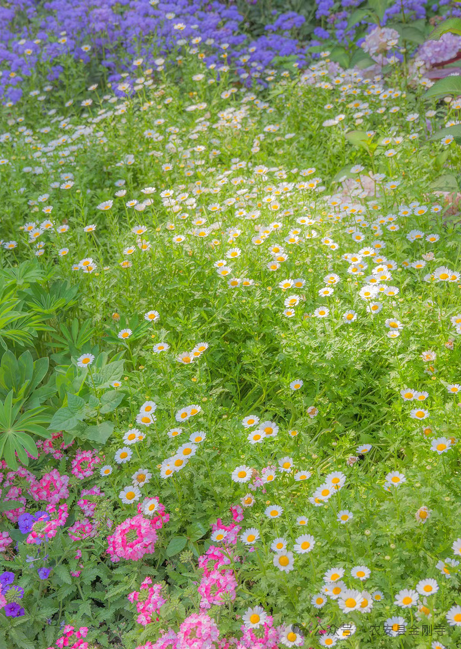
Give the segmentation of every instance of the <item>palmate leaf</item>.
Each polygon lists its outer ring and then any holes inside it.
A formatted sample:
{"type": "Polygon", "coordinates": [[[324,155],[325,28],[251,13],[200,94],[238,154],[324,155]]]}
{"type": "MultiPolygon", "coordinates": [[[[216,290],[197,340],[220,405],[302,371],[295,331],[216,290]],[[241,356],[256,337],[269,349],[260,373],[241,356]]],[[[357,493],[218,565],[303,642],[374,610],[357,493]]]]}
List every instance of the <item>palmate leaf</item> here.
{"type": "Polygon", "coordinates": [[[20,414],[23,401],[13,403],[13,391],[11,390],[3,402],[0,402],[0,459],[4,457],[9,467],[14,471],[18,468],[18,458],[24,466],[29,464],[28,454],[34,457],[38,457],[38,451],[35,443],[29,433],[47,438],[51,435],[41,424],[49,423],[50,416],[44,407],[37,407],[20,414]]]}

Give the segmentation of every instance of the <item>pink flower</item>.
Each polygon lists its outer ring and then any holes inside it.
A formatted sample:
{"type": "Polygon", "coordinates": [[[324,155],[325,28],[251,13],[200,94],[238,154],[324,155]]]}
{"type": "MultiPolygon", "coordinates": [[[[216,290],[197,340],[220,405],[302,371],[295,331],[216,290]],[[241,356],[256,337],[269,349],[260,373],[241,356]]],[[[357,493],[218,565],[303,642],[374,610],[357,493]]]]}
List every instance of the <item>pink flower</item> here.
{"type": "MultiPolygon", "coordinates": [[[[13,543],[13,539],[12,539],[7,531],[3,531],[1,532],[0,533],[0,552],[4,552],[9,545],[13,543]]],[[[0,604],[0,608],[2,607],[0,604]]]]}
{"type": "Polygon", "coordinates": [[[94,474],[94,466],[101,462],[101,459],[96,455],[97,451],[95,450],[90,451],[78,449],[74,460],[72,460],[72,474],[82,481],[86,477],[90,477],[94,474]]]}
{"type": "Polygon", "coordinates": [[[373,57],[377,54],[382,54],[386,52],[396,45],[399,39],[399,35],[397,31],[387,28],[375,27],[365,38],[365,40],[362,45],[362,49],[373,57]]]}
{"type": "Polygon", "coordinates": [[[52,469],[51,471],[43,476],[40,481],[32,485],[29,492],[36,501],[43,500],[47,501],[51,504],[57,504],[60,500],[67,499],[69,495],[68,486],[69,478],[66,474],[61,476],[57,469],[52,469]]]}
{"type": "MultiPolygon", "coordinates": [[[[68,508],[67,503],[59,506],[56,518],[47,522],[46,523],[43,516],[35,522],[26,540],[26,543],[31,544],[40,544],[43,539],[48,539],[55,538],[58,528],[64,526],[65,523],[68,517],[68,508]]],[[[55,505],[48,505],[46,510],[50,513],[54,513],[56,509],[55,505]]]]}
{"type": "Polygon", "coordinates": [[[167,649],[171,647],[171,649],[179,649],[178,637],[176,633],[170,629],[167,631],[161,631],[162,634],[155,643],[152,644],[148,642],[145,646],[141,647],[137,647],[136,649],[167,649]]]}
{"type": "Polygon", "coordinates": [[[199,567],[204,569],[204,574],[210,574],[213,569],[217,569],[230,564],[231,562],[230,558],[228,557],[220,547],[214,546],[210,546],[204,555],[200,556],[198,560],[199,567]]]}
{"type": "Polygon", "coordinates": [[[204,613],[200,614],[193,614],[186,618],[181,625],[177,638],[178,642],[178,649],[215,649],[219,636],[219,630],[214,620],[204,613]]]}
{"type": "Polygon", "coordinates": [[[81,521],[76,521],[72,526],[68,528],[68,534],[71,539],[75,541],[80,541],[88,538],[92,538],[96,535],[97,531],[97,526],[92,524],[92,522],[86,518],[81,521]]]}
{"type": "Polygon", "coordinates": [[[225,603],[222,595],[225,594],[229,595],[231,600],[235,600],[237,583],[232,570],[214,570],[206,574],[204,574],[198,588],[201,597],[200,608],[207,609],[214,605],[221,605],[225,603]]]}
{"type": "Polygon", "coordinates": [[[141,600],[138,599],[141,593],[137,592],[132,593],[127,597],[131,601],[137,600],[136,608],[139,614],[136,621],[141,625],[146,626],[151,623],[160,609],[166,601],[161,595],[162,584],[156,584],[153,586],[141,585],[141,590],[148,590],[147,597],[144,593],[141,600]]]}
{"type": "MultiPolygon", "coordinates": [[[[230,510],[232,514],[233,519],[236,523],[241,522],[244,518],[243,509],[240,505],[230,506],[230,510]]],[[[257,485],[261,487],[263,483],[261,480],[261,485],[257,485]]]]}
{"type": "Polygon", "coordinates": [[[140,507],[138,507],[138,514],[131,518],[126,519],[124,522],[117,526],[113,535],[108,537],[108,552],[111,556],[112,562],[117,562],[122,558],[137,561],[141,559],[145,554],[152,554],[155,549],[155,543],[157,539],[157,534],[156,530],[162,528],[163,524],[169,520],[169,515],[164,513],[164,506],[160,505],[157,511],[158,515],[150,519],[145,518],[140,511],[140,507]]]}
{"type": "Polygon", "coordinates": [[[244,624],[241,628],[244,634],[239,641],[238,649],[278,649],[280,638],[280,628],[273,628],[273,618],[268,616],[263,626],[258,629],[258,637],[251,628],[246,628],[244,624]]]}

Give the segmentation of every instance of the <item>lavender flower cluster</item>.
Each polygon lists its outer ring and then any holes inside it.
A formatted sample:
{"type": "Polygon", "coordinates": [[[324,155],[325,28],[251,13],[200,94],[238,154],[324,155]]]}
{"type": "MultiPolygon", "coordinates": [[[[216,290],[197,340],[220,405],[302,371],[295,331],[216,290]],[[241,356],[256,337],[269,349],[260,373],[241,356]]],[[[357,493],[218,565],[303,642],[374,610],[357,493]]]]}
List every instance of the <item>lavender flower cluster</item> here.
{"type": "MultiPolygon", "coordinates": [[[[34,0],[16,0],[7,6],[0,6],[0,101],[8,105],[16,104],[24,94],[24,81],[37,74],[51,82],[63,77],[70,59],[87,66],[98,65],[98,75],[103,70],[109,82],[118,83],[124,75],[124,84],[135,83],[137,65],[146,68],[161,69],[167,57],[171,65],[171,54],[180,55],[183,47],[199,43],[206,46],[205,63],[220,70],[231,68],[246,86],[263,82],[264,71],[272,66],[276,57],[291,57],[300,67],[305,63],[309,47],[324,44],[327,50],[336,42],[347,44],[354,39],[356,28],[347,29],[349,16],[364,0],[316,0],[317,6],[315,17],[319,22],[313,31],[314,41],[300,43],[295,34],[305,23],[305,17],[293,11],[277,14],[274,10],[274,23],[265,26],[265,33],[255,39],[244,32],[243,16],[235,5],[216,0],[89,0],[50,0],[38,3],[34,0]]],[[[434,10],[443,13],[444,17],[461,15],[461,8],[444,7],[450,0],[438,0],[438,4],[430,4],[422,0],[396,0],[385,12],[382,26],[390,23],[402,13],[415,19],[428,18],[434,10]]],[[[438,46],[429,41],[422,57],[429,65],[444,59],[446,52],[456,52],[457,44],[453,38],[445,38],[438,46]]]]}
{"type": "Polygon", "coordinates": [[[180,51],[183,46],[195,41],[208,45],[207,65],[233,65],[238,76],[248,85],[254,79],[258,80],[266,67],[278,56],[296,55],[301,64],[304,60],[305,51],[289,33],[291,29],[299,27],[306,19],[292,11],[279,15],[273,25],[266,25],[267,33],[255,40],[241,31],[242,16],[234,5],[228,6],[217,0],[177,0],[170,2],[155,0],[76,0],[71,3],[66,0],[52,0],[38,4],[33,0],[16,0],[11,5],[0,7],[0,99],[5,103],[15,103],[21,99],[23,92],[23,81],[37,73],[46,74],[46,79],[51,82],[61,77],[70,58],[87,65],[96,60],[106,71],[108,81],[119,82],[122,73],[134,73],[137,61],[142,60],[143,67],[156,67],[155,62],[172,52],[180,51]]]}

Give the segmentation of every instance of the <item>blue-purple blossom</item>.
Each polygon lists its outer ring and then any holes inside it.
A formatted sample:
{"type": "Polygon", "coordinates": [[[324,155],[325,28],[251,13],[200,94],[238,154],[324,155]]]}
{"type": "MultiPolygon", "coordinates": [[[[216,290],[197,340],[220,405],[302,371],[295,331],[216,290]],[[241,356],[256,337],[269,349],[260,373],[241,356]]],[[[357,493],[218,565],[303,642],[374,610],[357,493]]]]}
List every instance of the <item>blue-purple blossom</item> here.
{"type": "Polygon", "coordinates": [[[0,575],[0,584],[4,587],[5,587],[13,583],[15,576],[13,572],[8,571],[4,572],[0,575]]]}
{"type": "Polygon", "coordinates": [[[14,618],[22,616],[25,614],[25,610],[20,605],[15,602],[11,602],[6,605],[3,610],[6,616],[14,618]]]}
{"type": "Polygon", "coordinates": [[[42,567],[40,568],[39,568],[37,572],[40,579],[43,580],[47,579],[51,571],[51,569],[50,568],[42,567]]]}

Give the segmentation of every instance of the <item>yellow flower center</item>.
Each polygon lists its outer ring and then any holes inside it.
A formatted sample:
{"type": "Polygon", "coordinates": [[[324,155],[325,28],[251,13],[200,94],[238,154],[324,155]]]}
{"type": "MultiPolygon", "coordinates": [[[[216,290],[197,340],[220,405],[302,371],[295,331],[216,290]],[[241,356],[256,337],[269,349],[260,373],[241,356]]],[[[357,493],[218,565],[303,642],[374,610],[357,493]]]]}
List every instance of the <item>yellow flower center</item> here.
{"type": "Polygon", "coordinates": [[[247,473],[247,472],[242,470],[242,471],[239,472],[238,475],[239,478],[243,478],[246,477],[247,473]]]}
{"type": "Polygon", "coordinates": [[[284,555],[279,558],[279,564],[284,567],[288,566],[289,564],[289,558],[285,555],[284,555]]]}
{"type": "Polygon", "coordinates": [[[247,541],[250,542],[254,542],[256,537],[255,536],[254,534],[251,534],[247,537],[247,541]]]}
{"type": "Polygon", "coordinates": [[[408,605],[412,603],[412,598],[408,596],[407,596],[403,598],[402,602],[404,605],[408,605]]]}
{"type": "Polygon", "coordinates": [[[294,632],[290,632],[287,634],[287,638],[289,642],[295,642],[297,637],[297,636],[294,632]]]}
{"type": "Polygon", "coordinates": [[[353,598],[347,598],[345,602],[346,607],[350,608],[354,608],[356,605],[357,604],[355,599],[353,598]]]}

